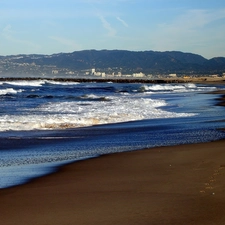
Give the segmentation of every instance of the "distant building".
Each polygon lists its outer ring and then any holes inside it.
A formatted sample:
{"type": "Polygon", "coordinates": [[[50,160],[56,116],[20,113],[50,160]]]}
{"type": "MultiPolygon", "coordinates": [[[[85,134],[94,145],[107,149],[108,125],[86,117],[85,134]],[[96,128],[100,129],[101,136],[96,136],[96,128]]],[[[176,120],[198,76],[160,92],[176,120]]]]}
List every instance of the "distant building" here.
{"type": "Polygon", "coordinates": [[[139,73],[133,73],[133,77],[144,77],[145,75],[145,74],[141,72],[139,73]]]}
{"type": "Polygon", "coordinates": [[[73,71],[69,71],[67,72],[65,73],[71,75],[75,74],[73,71]]]}
{"type": "Polygon", "coordinates": [[[57,70],[52,70],[52,74],[58,74],[60,72],[57,70]]]}
{"type": "Polygon", "coordinates": [[[130,74],[124,74],[123,77],[132,77],[132,75],[130,74]]]}
{"type": "Polygon", "coordinates": [[[213,74],[215,75],[210,75],[210,77],[214,78],[218,78],[218,74],[213,74]]]}
{"type": "Polygon", "coordinates": [[[169,77],[177,77],[177,74],[169,74],[169,77]]]}
{"type": "Polygon", "coordinates": [[[101,76],[103,74],[100,72],[95,72],[94,75],[97,76],[101,76]]]}
{"type": "Polygon", "coordinates": [[[114,74],[107,74],[107,77],[114,77],[114,74]]]}
{"type": "Polygon", "coordinates": [[[95,75],[96,72],[94,68],[91,70],[91,74],[94,75],[95,75]]]}

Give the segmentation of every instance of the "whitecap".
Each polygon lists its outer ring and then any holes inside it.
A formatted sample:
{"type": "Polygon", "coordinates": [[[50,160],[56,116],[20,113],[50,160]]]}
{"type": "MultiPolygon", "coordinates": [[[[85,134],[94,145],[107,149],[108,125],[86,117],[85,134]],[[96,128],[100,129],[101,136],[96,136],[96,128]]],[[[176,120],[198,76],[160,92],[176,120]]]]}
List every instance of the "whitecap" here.
{"type": "MultiPolygon", "coordinates": [[[[0,117],[0,130],[21,130],[44,129],[63,129],[67,128],[89,126],[101,124],[124,122],[147,119],[165,118],[186,117],[196,115],[191,113],[181,113],[169,112],[159,108],[168,104],[163,100],[139,97],[119,96],[120,97],[110,96],[110,101],[88,101],[88,104],[83,104],[83,101],[79,101],[73,102],[69,101],[61,102],[51,102],[39,106],[31,110],[28,115],[17,115],[0,117]]],[[[89,97],[100,98],[96,94],[89,97]]]]}
{"type": "Polygon", "coordinates": [[[18,90],[14,90],[13,88],[8,88],[0,90],[0,95],[12,94],[16,94],[23,91],[22,89],[18,90]]]}
{"type": "Polygon", "coordinates": [[[22,80],[24,81],[16,81],[4,82],[7,84],[17,86],[32,86],[36,87],[41,86],[44,84],[45,84],[45,80],[39,80],[35,81],[37,80],[33,81],[28,81],[22,80]]]}
{"type": "Polygon", "coordinates": [[[63,81],[64,82],[60,81],[52,81],[48,80],[45,82],[50,84],[57,85],[66,85],[64,86],[69,85],[74,85],[81,84],[79,82],[75,82],[63,81]]]}
{"type": "Polygon", "coordinates": [[[166,84],[142,85],[138,90],[138,92],[145,92],[154,94],[155,93],[173,93],[180,92],[178,93],[187,92],[196,92],[211,91],[216,89],[216,87],[210,86],[211,87],[203,86],[197,86],[196,84],[190,83],[187,83],[183,84],[166,84]]]}

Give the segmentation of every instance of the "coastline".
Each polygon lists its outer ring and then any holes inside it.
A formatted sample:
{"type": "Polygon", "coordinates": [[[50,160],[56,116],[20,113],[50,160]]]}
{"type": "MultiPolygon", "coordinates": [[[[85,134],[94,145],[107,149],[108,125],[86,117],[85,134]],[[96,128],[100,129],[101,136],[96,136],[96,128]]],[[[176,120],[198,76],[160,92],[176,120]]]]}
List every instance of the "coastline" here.
{"type": "Polygon", "coordinates": [[[224,207],[225,199],[224,187],[225,183],[225,153],[224,149],[225,139],[215,142],[155,148],[122,153],[117,153],[79,162],[62,167],[57,173],[36,179],[25,185],[0,190],[0,206],[2,223],[7,225],[16,224],[35,224],[39,225],[50,224],[60,225],[77,224],[119,224],[123,225],[142,224],[151,224],[158,225],[169,224],[173,225],[188,224],[213,224],[222,225],[225,221],[225,211],[224,207]]]}
{"type": "MultiPolygon", "coordinates": [[[[106,155],[91,159],[78,162],[61,167],[57,173],[38,178],[27,184],[0,190],[0,209],[2,213],[1,220],[3,224],[35,224],[39,225],[50,224],[60,225],[77,224],[119,224],[123,225],[142,224],[162,225],[167,224],[197,224],[213,224],[222,225],[225,221],[225,211],[224,207],[225,199],[224,187],[225,183],[225,153],[224,149],[225,140],[213,142],[163,147],[106,155]]],[[[215,91],[214,94],[224,95],[225,91],[215,91]]],[[[224,105],[224,97],[220,97],[219,104],[224,105]]]]}

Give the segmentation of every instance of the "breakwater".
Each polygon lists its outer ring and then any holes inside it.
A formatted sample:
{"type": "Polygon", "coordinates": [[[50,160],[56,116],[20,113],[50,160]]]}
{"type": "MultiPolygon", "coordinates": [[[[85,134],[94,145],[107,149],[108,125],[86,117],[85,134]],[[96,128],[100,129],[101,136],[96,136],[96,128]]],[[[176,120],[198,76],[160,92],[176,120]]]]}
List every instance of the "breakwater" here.
{"type": "Polygon", "coordinates": [[[106,78],[63,78],[52,78],[46,77],[48,78],[42,77],[44,78],[38,77],[2,77],[1,79],[0,77],[0,81],[17,81],[24,80],[28,81],[43,80],[55,81],[62,82],[80,82],[78,83],[93,82],[100,83],[104,82],[123,83],[151,83],[155,84],[164,83],[182,83],[191,82],[190,80],[178,79],[137,79],[123,78],[119,79],[115,78],[110,79],[106,78]]]}
{"type": "Polygon", "coordinates": [[[213,77],[196,77],[187,79],[178,77],[176,78],[163,78],[159,79],[131,78],[77,78],[72,78],[64,77],[66,78],[60,77],[0,77],[0,82],[9,81],[19,81],[24,80],[29,81],[44,80],[60,82],[74,82],[83,83],[87,82],[104,83],[108,82],[119,83],[147,83],[156,84],[177,83],[217,83],[215,82],[223,83],[225,82],[225,78],[223,77],[211,78],[213,77]]]}

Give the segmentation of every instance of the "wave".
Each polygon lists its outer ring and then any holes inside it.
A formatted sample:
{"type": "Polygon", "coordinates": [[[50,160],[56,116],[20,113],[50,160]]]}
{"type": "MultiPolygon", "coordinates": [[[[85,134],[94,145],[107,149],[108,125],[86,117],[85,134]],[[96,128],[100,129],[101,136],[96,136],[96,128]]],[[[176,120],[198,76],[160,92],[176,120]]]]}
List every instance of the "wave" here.
{"type": "Polygon", "coordinates": [[[78,82],[68,82],[64,81],[66,82],[54,81],[46,80],[46,83],[56,85],[72,85],[81,84],[78,82]]]}
{"type": "MultiPolygon", "coordinates": [[[[194,84],[147,84],[143,85],[139,84],[98,84],[86,83],[68,87],[53,86],[58,84],[48,84],[41,88],[26,88],[18,90],[21,87],[7,88],[3,89],[4,85],[1,86],[0,95],[13,94],[23,91],[23,94],[17,95],[18,99],[13,99],[13,103],[10,99],[5,99],[5,105],[9,106],[7,115],[0,115],[0,131],[11,130],[51,129],[62,129],[75,127],[90,126],[98,124],[116,123],[147,119],[184,117],[197,115],[193,113],[186,113],[186,108],[176,102],[168,101],[168,96],[160,93],[193,92],[215,90],[216,87],[210,86],[202,86],[194,84]],[[175,105],[168,105],[166,101],[161,99],[161,97],[166,99],[169,103],[175,105]],[[159,93],[159,96],[152,96],[153,93],[159,93]]],[[[27,81],[31,85],[42,85],[47,81],[27,81]]],[[[19,85],[26,84],[23,82],[15,82],[19,85]]],[[[178,93],[177,97],[179,100],[180,96],[178,93]]],[[[6,113],[8,110],[1,110],[6,113]]]]}
{"type": "Polygon", "coordinates": [[[30,94],[25,97],[27,98],[46,98],[47,99],[56,98],[56,96],[50,95],[40,95],[34,94],[30,94]]]}
{"type": "Polygon", "coordinates": [[[83,95],[79,97],[77,97],[77,99],[86,100],[93,101],[91,100],[96,101],[110,101],[110,98],[108,97],[103,96],[99,96],[92,94],[88,94],[90,95],[83,95]]]}
{"type": "Polygon", "coordinates": [[[45,85],[45,80],[30,81],[26,81],[24,80],[22,81],[15,81],[3,82],[6,84],[17,86],[30,86],[39,87],[43,85],[44,83],[45,85]]]}
{"type": "Polygon", "coordinates": [[[15,94],[16,94],[23,91],[22,89],[18,90],[14,90],[13,88],[7,88],[5,89],[1,89],[0,91],[0,95],[15,94]]]}
{"type": "Polygon", "coordinates": [[[217,87],[209,86],[202,86],[202,87],[193,83],[177,84],[148,84],[140,85],[137,89],[135,86],[129,85],[122,85],[119,89],[118,87],[114,87],[113,83],[108,83],[110,82],[106,83],[113,86],[102,86],[100,82],[95,86],[93,86],[93,83],[89,84],[88,83],[84,83],[65,81],[54,81],[42,79],[43,80],[34,80],[28,81],[24,80],[14,81],[9,81],[1,82],[0,85],[9,84],[7,85],[30,87],[30,86],[35,87],[40,87],[44,85],[60,85],[64,86],[77,85],[81,84],[82,88],[86,88],[90,90],[108,91],[110,92],[127,94],[132,93],[138,92],[142,93],[146,92],[150,93],[154,93],[161,92],[159,93],[180,92],[203,91],[211,91],[217,89],[217,87]]]}
{"type": "Polygon", "coordinates": [[[79,96],[69,95],[65,96],[61,95],[46,95],[34,94],[30,94],[25,97],[27,98],[32,98],[37,99],[35,98],[50,99],[52,98],[59,99],[71,100],[78,101],[110,101],[110,98],[105,96],[99,96],[91,94],[89,95],[83,95],[79,96]]]}
{"type": "MultiPolygon", "coordinates": [[[[196,115],[191,113],[181,113],[169,112],[159,108],[168,104],[163,100],[155,100],[147,98],[131,97],[119,97],[111,96],[109,101],[102,100],[85,102],[79,101],[50,102],[39,106],[29,111],[28,115],[12,115],[0,116],[0,130],[22,130],[45,129],[62,129],[80,127],[104,124],[124,122],[147,119],[165,118],[186,117],[196,115]]],[[[97,95],[90,96],[96,99],[97,95]]]]}
{"type": "Polygon", "coordinates": [[[206,91],[211,91],[216,89],[218,87],[208,87],[206,86],[202,87],[195,85],[197,84],[190,83],[186,83],[188,84],[163,84],[147,85],[143,85],[136,91],[141,92],[156,93],[161,92],[159,93],[181,92],[206,91]]]}
{"type": "Polygon", "coordinates": [[[0,83],[0,85],[3,84],[7,84],[17,86],[27,86],[40,87],[44,85],[44,84],[59,85],[65,85],[63,86],[70,85],[76,85],[81,83],[77,82],[65,82],[67,81],[63,82],[57,81],[44,80],[40,80],[28,81],[23,80],[21,81],[8,81],[0,83]]]}

